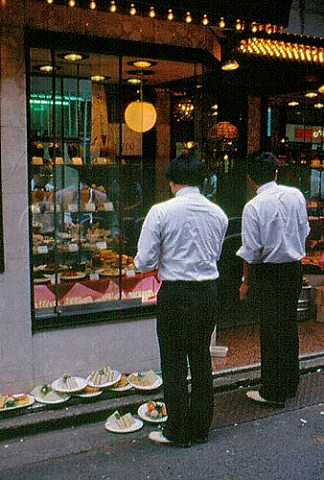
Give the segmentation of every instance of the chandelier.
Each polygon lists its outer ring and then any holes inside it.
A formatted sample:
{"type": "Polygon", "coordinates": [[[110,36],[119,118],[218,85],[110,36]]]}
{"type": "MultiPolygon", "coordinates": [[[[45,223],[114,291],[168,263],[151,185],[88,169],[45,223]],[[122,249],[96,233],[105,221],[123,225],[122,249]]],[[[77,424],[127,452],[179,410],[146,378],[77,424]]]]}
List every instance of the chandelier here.
{"type": "Polygon", "coordinates": [[[176,106],[174,116],[177,121],[192,121],[193,119],[194,109],[194,105],[191,99],[190,98],[186,98],[179,102],[176,106]]]}

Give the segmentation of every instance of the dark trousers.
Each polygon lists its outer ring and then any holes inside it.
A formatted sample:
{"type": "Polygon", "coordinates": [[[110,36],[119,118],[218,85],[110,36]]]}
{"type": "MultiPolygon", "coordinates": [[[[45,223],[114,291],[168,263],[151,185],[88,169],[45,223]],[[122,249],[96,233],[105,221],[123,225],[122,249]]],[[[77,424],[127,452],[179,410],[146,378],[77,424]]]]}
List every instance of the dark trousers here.
{"type": "Polygon", "coordinates": [[[261,365],[261,376],[262,386],[259,393],[266,399],[276,401],[284,401],[288,398],[295,396],[299,382],[299,345],[297,315],[298,300],[302,286],[302,268],[300,262],[292,262],[280,264],[261,264],[252,266],[252,287],[255,293],[254,297],[260,329],[261,365]]]}
{"type": "Polygon", "coordinates": [[[157,322],[157,333],[159,342],[165,404],[167,409],[168,419],[164,428],[164,433],[167,438],[176,442],[186,442],[193,438],[207,436],[213,415],[213,394],[211,361],[209,348],[211,337],[217,318],[217,281],[201,282],[185,282],[163,282],[158,294],[157,303],[158,307],[157,322]],[[188,373],[187,360],[189,360],[191,376],[191,395],[189,396],[187,377],[188,373]]]}

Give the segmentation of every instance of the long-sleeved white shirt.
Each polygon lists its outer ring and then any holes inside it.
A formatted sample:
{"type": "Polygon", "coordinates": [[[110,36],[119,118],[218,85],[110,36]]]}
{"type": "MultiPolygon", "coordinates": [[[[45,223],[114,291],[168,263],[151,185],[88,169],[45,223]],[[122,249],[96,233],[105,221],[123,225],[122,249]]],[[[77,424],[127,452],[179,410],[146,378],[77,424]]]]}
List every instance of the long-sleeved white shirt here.
{"type": "Polygon", "coordinates": [[[296,188],[279,185],[274,181],[262,185],[257,191],[257,195],[246,204],[243,210],[242,223],[242,245],[236,254],[251,264],[260,263],[283,263],[299,260],[305,256],[305,242],[310,230],[305,200],[301,192],[296,188]]]}
{"type": "Polygon", "coordinates": [[[138,244],[138,251],[134,261],[136,266],[142,273],[158,269],[158,276],[161,281],[167,280],[172,281],[180,280],[187,281],[201,281],[217,279],[219,275],[217,266],[228,223],[228,218],[221,208],[208,200],[200,193],[198,187],[184,187],[176,193],[176,197],[153,206],[148,213],[143,225],[138,244]]]}

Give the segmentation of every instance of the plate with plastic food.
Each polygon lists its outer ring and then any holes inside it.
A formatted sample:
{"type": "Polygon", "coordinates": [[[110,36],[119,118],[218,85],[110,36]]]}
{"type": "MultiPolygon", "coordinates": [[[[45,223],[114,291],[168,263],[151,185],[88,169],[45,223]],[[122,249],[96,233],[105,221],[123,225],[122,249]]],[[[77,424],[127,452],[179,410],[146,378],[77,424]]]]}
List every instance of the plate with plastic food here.
{"type": "Polygon", "coordinates": [[[138,416],[143,420],[148,422],[157,423],[165,422],[167,419],[167,413],[165,403],[160,401],[148,401],[140,406],[138,409],[138,416]]]}
{"type": "Polygon", "coordinates": [[[41,403],[46,404],[54,405],[63,403],[69,400],[71,396],[65,393],[61,393],[54,390],[51,385],[47,384],[43,384],[35,387],[31,392],[37,402],[41,403]]]}
{"type": "Polygon", "coordinates": [[[143,421],[135,417],[130,413],[124,414],[126,415],[122,415],[116,410],[107,420],[105,424],[105,428],[109,431],[115,433],[129,433],[137,431],[143,427],[143,421]]]}
{"type": "Polygon", "coordinates": [[[162,384],[162,377],[158,375],[152,370],[145,372],[136,372],[129,375],[128,378],[129,383],[135,388],[141,390],[153,390],[159,388],[162,384]]]}
{"type": "Polygon", "coordinates": [[[82,279],[86,277],[86,273],[82,272],[71,271],[69,272],[65,272],[60,275],[60,278],[63,280],[77,280],[82,279]]]}
{"type": "Polygon", "coordinates": [[[66,374],[61,377],[53,382],[51,385],[52,388],[57,391],[63,393],[72,393],[80,391],[84,389],[87,385],[87,380],[84,378],[76,376],[66,374]]]}
{"type": "Polygon", "coordinates": [[[115,384],[111,387],[108,389],[114,392],[124,392],[132,389],[133,387],[129,382],[126,374],[122,374],[120,380],[115,384]]]}
{"type": "Polygon", "coordinates": [[[88,376],[87,380],[87,384],[92,387],[97,387],[102,388],[109,387],[116,384],[121,378],[121,373],[117,371],[112,369],[108,366],[106,366],[96,371],[92,371],[90,375],[88,376]]]}
{"type": "Polygon", "coordinates": [[[34,403],[34,399],[35,400],[33,396],[25,393],[19,393],[17,394],[13,394],[1,395],[0,393],[0,412],[9,411],[24,408],[30,406],[34,403]]]}
{"type": "Polygon", "coordinates": [[[97,387],[92,387],[88,385],[81,391],[76,393],[75,392],[75,396],[86,399],[89,398],[94,398],[101,395],[103,392],[104,391],[97,387]]]}

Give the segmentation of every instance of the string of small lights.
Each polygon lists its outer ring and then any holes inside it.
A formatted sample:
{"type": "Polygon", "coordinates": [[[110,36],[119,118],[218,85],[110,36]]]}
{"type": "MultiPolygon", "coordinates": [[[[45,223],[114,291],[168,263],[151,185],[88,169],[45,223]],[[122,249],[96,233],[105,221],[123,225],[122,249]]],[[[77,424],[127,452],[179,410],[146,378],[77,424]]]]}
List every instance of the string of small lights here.
{"type": "Polygon", "coordinates": [[[258,31],[276,32],[283,31],[284,27],[271,24],[261,24],[253,20],[242,20],[231,16],[227,16],[221,14],[217,17],[210,18],[207,12],[200,11],[197,6],[194,12],[182,8],[171,8],[164,6],[158,1],[156,7],[151,3],[141,1],[135,2],[119,0],[99,0],[95,1],[81,0],[38,0],[51,5],[67,5],[72,8],[76,7],[89,9],[93,11],[98,10],[114,13],[128,14],[134,16],[138,15],[143,16],[147,16],[153,19],[156,18],[170,21],[183,22],[190,24],[194,24],[213,25],[221,30],[226,28],[234,29],[237,31],[249,30],[253,32],[258,31]]]}

